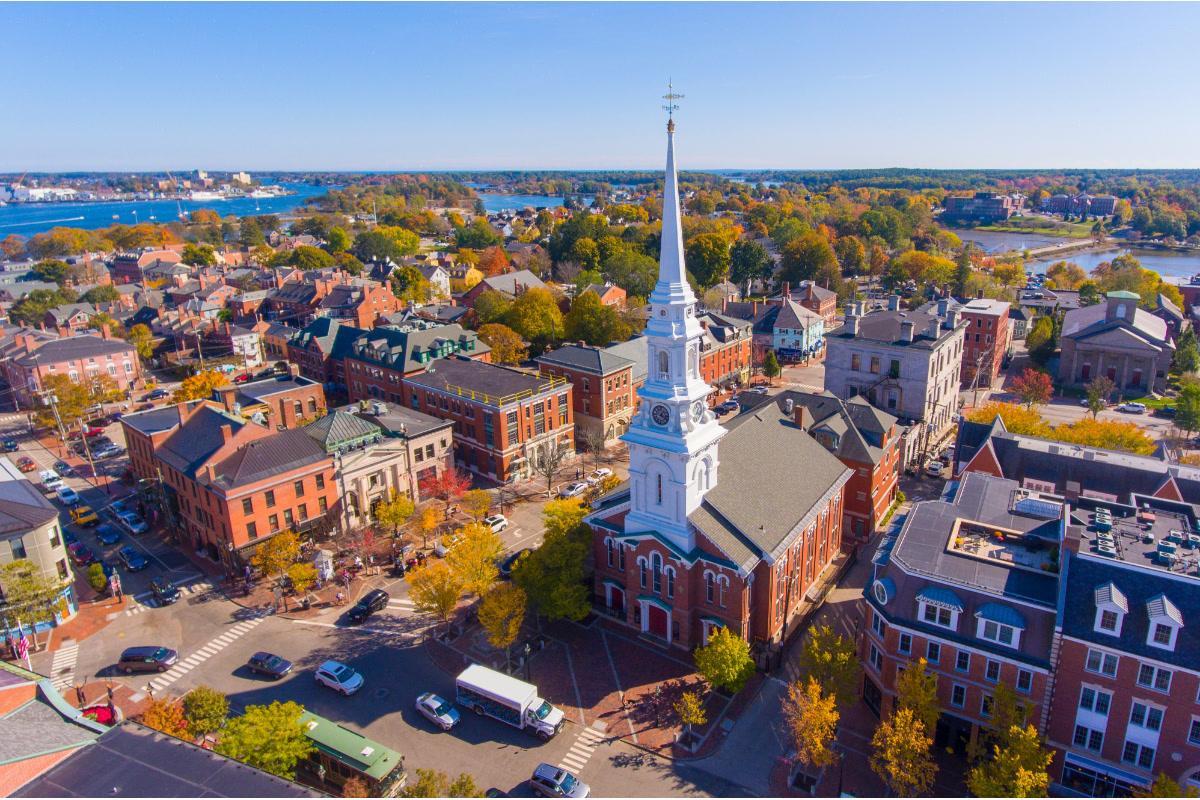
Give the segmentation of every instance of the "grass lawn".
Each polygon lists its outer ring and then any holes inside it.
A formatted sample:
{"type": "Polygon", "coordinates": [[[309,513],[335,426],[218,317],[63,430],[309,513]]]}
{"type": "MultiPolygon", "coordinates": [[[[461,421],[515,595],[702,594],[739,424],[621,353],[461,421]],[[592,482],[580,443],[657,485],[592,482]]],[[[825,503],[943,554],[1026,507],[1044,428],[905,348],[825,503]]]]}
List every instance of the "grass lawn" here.
{"type": "Polygon", "coordinates": [[[986,231],[1016,233],[1025,233],[1060,237],[1074,239],[1086,239],[1092,237],[1091,224],[1057,222],[1055,223],[1040,224],[1036,227],[1032,226],[1005,224],[996,224],[978,227],[977,230],[986,231]]]}

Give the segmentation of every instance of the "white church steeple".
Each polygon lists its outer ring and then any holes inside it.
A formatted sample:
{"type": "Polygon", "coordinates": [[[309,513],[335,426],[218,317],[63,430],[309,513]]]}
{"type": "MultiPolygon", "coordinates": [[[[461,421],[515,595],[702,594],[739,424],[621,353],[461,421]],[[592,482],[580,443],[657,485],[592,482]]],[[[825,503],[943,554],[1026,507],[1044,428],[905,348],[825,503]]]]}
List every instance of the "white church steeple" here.
{"type": "Polygon", "coordinates": [[[647,343],[647,379],[639,391],[639,409],[622,439],[627,442],[630,453],[631,509],[625,520],[625,532],[656,531],[686,554],[696,546],[687,516],[698,507],[705,493],[717,483],[718,442],[725,432],[707,406],[706,398],[712,391],[700,375],[700,353],[703,331],[695,313],[696,299],[688,283],[684,257],[677,176],[674,153],[674,101],[680,97],[669,89],[666,99],[668,144],[663,203],[659,278],[650,298],[651,315],[644,332],[647,343]]]}

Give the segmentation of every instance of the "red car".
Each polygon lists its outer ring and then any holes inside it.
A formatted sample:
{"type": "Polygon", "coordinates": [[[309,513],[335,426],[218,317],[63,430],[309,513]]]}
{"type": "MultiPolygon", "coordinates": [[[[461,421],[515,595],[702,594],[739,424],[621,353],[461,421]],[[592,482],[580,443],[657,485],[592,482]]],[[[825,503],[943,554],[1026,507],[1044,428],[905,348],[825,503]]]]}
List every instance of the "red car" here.
{"type": "Polygon", "coordinates": [[[36,469],[36,463],[30,457],[26,456],[21,458],[17,461],[17,467],[22,472],[29,472],[36,469]]]}
{"type": "Polygon", "coordinates": [[[234,384],[243,384],[248,382],[251,380],[251,376],[247,373],[243,373],[234,377],[232,380],[234,384]]]}
{"type": "Polygon", "coordinates": [[[100,435],[104,433],[104,428],[94,425],[88,424],[83,426],[82,430],[85,436],[92,437],[100,435]]]}
{"type": "Polygon", "coordinates": [[[73,562],[78,566],[86,566],[96,561],[96,558],[91,549],[81,542],[77,542],[68,546],[68,552],[73,562]]]}

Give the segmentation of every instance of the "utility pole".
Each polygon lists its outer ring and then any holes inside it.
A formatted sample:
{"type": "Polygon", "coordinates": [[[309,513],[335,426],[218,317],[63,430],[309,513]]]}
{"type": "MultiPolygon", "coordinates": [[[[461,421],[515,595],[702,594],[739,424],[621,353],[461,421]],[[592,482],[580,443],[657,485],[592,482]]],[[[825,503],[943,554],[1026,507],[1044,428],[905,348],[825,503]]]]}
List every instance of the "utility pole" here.
{"type": "Polygon", "coordinates": [[[66,447],[67,437],[66,432],[57,405],[58,402],[57,397],[54,393],[48,390],[44,390],[41,392],[43,403],[51,408],[59,432],[60,438],[64,448],[66,447]]]}
{"type": "MultiPolygon", "coordinates": [[[[97,472],[88,441],[87,431],[84,428],[84,422],[81,417],[78,421],[81,431],[81,439],[83,446],[85,457],[88,463],[91,473],[94,478],[100,478],[99,473],[97,472]]],[[[111,494],[108,483],[106,478],[104,486],[106,494],[111,494]]]]}
{"type": "Polygon", "coordinates": [[[194,335],[196,336],[198,356],[202,372],[205,368],[201,342],[201,337],[199,331],[194,331],[194,335]]]}

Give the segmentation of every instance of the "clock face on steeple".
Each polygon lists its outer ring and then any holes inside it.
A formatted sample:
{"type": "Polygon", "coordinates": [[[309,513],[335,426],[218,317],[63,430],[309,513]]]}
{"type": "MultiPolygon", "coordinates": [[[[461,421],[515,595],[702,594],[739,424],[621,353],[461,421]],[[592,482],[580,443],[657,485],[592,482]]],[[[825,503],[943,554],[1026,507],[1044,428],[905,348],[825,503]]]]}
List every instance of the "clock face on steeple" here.
{"type": "Polygon", "coordinates": [[[653,421],[660,426],[666,426],[670,419],[670,413],[668,408],[664,405],[658,404],[653,407],[651,414],[653,421]]]}

